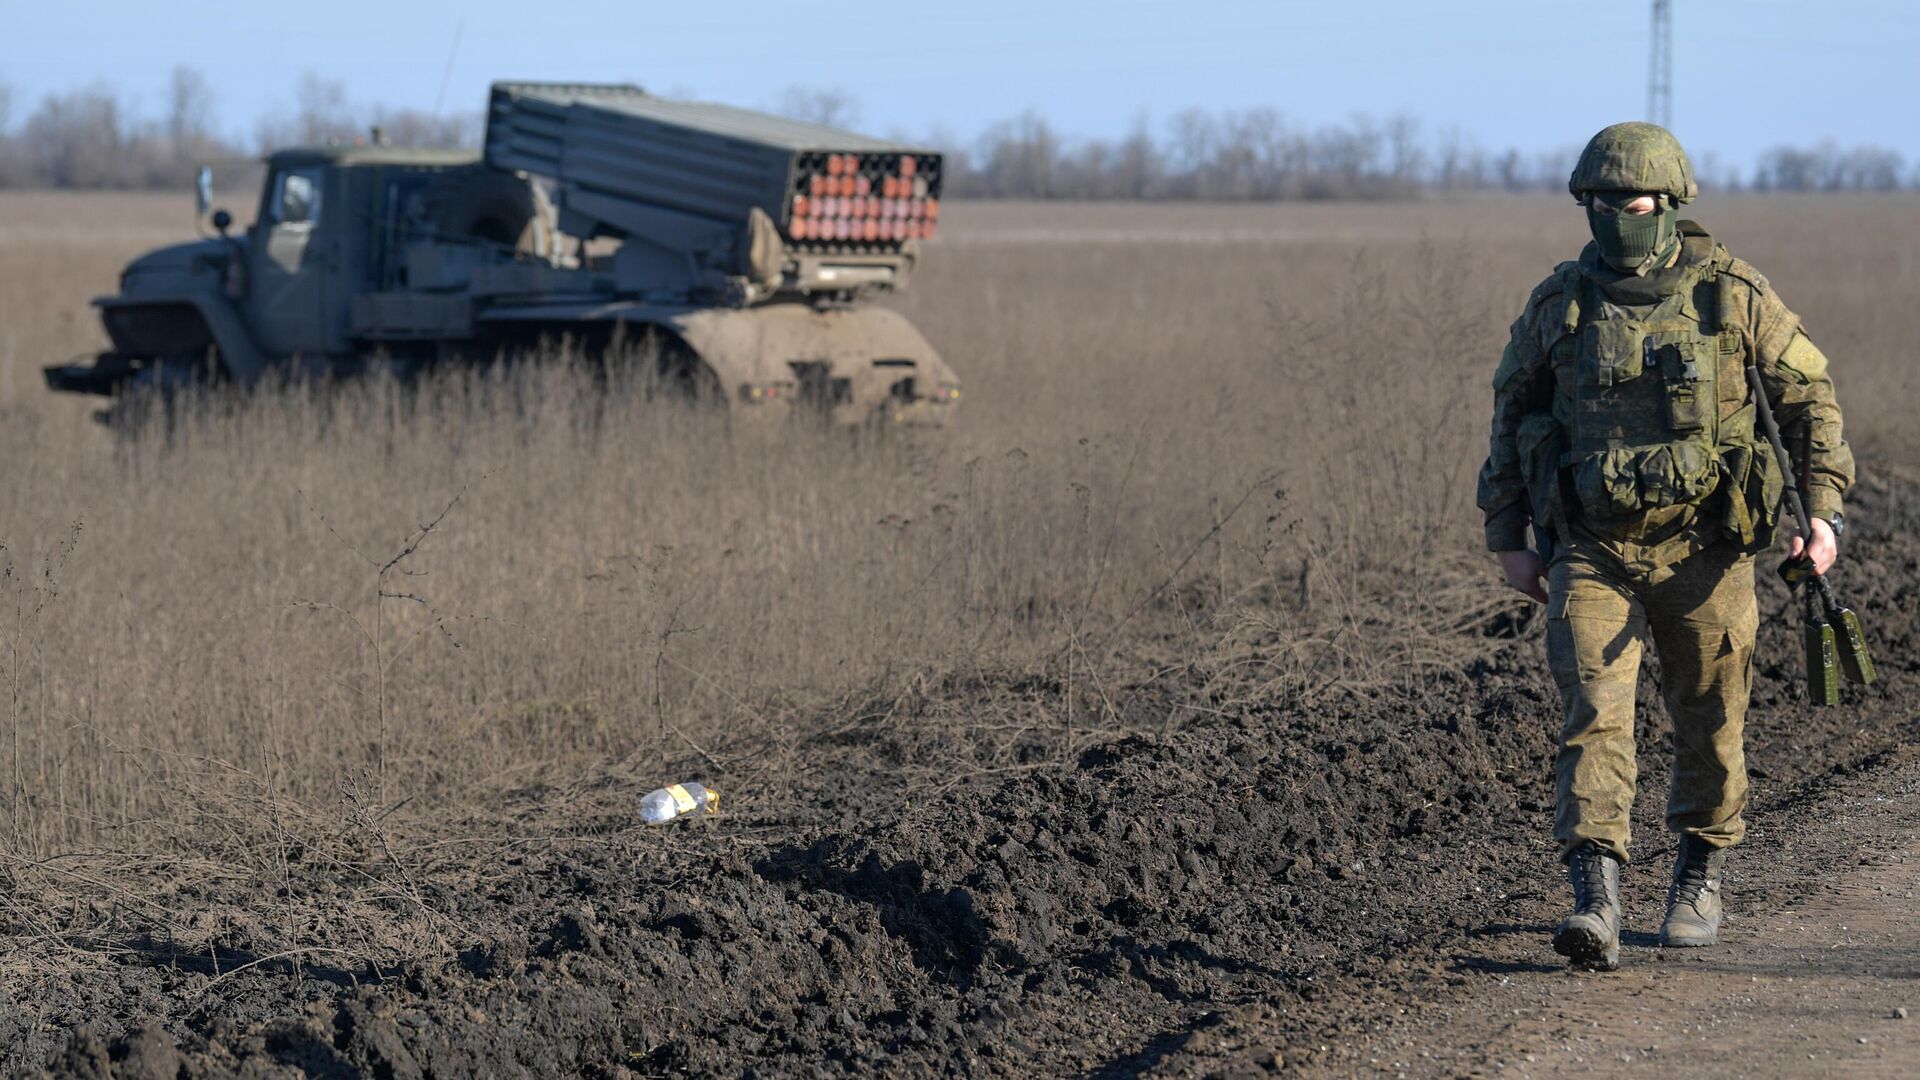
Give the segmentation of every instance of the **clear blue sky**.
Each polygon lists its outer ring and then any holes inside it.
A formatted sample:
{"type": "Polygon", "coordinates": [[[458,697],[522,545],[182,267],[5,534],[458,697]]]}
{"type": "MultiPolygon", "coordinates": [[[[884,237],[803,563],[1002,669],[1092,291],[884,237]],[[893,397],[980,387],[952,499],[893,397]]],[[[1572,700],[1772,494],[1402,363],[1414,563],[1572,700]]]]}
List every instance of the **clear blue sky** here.
{"type": "MultiPolygon", "coordinates": [[[[1304,3],[1291,0],[917,0],[566,1],[562,0],[283,0],[236,3],[0,1],[0,81],[13,87],[15,123],[47,93],[105,80],[157,116],[170,68],[185,62],[203,71],[216,91],[219,126],[249,142],[259,115],[287,103],[302,71],[345,82],[355,102],[432,109],[457,27],[462,29],[446,93],[446,108],[477,113],[492,78],[636,81],[650,89],[754,106],[774,102],[789,85],[842,87],[860,102],[865,129],[921,134],[939,126],[967,136],[1031,106],[1071,135],[1120,134],[1143,109],[1156,121],[1190,105],[1212,110],[1272,105],[1303,125],[1404,111],[1419,115],[1429,131],[1456,125],[1486,147],[1532,150],[1577,144],[1600,125],[1644,114],[1649,4],[1494,0],[1478,3],[1304,3]]],[[[1675,127],[1693,150],[1744,166],[1777,142],[1876,142],[1920,159],[1920,4],[1910,0],[1676,0],[1675,127]]]]}

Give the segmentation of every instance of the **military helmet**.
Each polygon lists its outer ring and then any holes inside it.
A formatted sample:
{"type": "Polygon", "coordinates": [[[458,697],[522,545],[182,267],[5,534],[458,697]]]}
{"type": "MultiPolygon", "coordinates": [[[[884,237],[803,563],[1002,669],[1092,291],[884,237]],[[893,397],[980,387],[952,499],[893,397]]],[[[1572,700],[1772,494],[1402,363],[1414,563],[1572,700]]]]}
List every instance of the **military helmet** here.
{"type": "Polygon", "coordinates": [[[1627,191],[1652,194],[1666,194],[1683,203],[1698,197],[1698,186],[1690,160],[1676,137],[1662,126],[1645,122],[1626,122],[1605,127],[1588,142],[1570,176],[1568,187],[1577,200],[1594,191],[1627,191]]]}

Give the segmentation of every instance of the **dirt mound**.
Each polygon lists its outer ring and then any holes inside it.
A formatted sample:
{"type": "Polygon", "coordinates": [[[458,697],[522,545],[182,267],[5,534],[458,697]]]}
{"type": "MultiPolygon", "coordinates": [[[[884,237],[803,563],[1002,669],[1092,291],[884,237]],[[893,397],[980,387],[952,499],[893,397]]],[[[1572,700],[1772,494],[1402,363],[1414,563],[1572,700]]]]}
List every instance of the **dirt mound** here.
{"type": "MultiPolygon", "coordinates": [[[[1500,921],[1513,901],[1559,888],[1549,842],[1554,707],[1536,630],[1487,640],[1479,660],[1431,681],[1419,699],[1357,697],[1315,710],[1276,702],[1165,733],[1128,735],[1080,755],[913,804],[876,769],[856,799],[844,787],[794,793],[819,805],[779,821],[737,817],[668,832],[651,848],[579,842],[521,854],[420,886],[468,935],[456,965],[425,961],[390,971],[326,967],[326,957],[249,954],[237,933],[231,953],[186,958],[152,945],[63,990],[65,1014],[101,1018],[69,1037],[0,1018],[9,1071],[49,1064],[55,1075],[434,1075],[734,1073],[785,1075],[999,1071],[1136,1073],[1191,1045],[1219,1010],[1261,1002],[1278,1016],[1265,1030],[1303,1039],[1410,988],[1443,979],[1465,933],[1500,921]]],[[[1805,706],[1793,625],[1767,623],[1751,738],[1760,830],[1838,770],[1860,768],[1914,732],[1894,702],[1913,691],[1920,594],[1920,501],[1908,487],[1884,482],[1863,490],[1842,587],[1869,618],[1885,681],[1833,711],[1805,706]]],[[[1664,719],[1654,706],[1643,721],[1642,857],[1660,854],[1664,719]]],[[[1784,606],[1785,593],[1766,585],[1762,609],[1784,606]]],[[[1245,1061],[1270,1061],[1272,1047],[1247,1047],[1245,1061]]]]}

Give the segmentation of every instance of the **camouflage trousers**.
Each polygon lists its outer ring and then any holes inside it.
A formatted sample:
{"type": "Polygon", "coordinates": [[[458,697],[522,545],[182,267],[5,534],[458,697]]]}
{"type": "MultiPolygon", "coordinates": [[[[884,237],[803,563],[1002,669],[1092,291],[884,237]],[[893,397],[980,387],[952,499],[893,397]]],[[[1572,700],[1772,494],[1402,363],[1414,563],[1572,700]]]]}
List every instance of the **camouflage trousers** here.
{"type": "Polygon", "coordinates": [[[1730,846],[1742,840],[1748,788],[1742,734],[1750,697],[1757,619],[1753,558],[1728,543],[1713,543],[1667,559],[1664,552],[1627,543],[1576,541],[1550,567],[1547,643],[1550,666],[1562,698],[1563,723],[1556,763],[1558,800],[1555,833],[1563,858],[1583,841],[1596,841],[1625,861],[1636,778],[1635,699],[1643,642],[1650,637],[1661,664],[1661,687],[1673,728],[1673,765],[1666,820],[1670,830],[1698,834],[1715,846],[1730,846]]]}

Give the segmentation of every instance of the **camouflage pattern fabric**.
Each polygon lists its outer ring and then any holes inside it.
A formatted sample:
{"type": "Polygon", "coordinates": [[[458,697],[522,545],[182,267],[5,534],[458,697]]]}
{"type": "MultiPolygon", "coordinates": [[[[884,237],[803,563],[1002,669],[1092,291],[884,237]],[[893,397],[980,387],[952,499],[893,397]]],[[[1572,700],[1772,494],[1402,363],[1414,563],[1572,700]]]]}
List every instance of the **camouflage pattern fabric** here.
{"type": "Polygon", "coordinates": [[[1738,843],[1745,833],[1742,813],[1749,792],[1741,738],[1750,695],[1757,620],[1753,557],[1729,542],[1710,543],[1676,560],[1656,547],[1577,534],[1550,570],[1547,639],[1549,664],[1562,698],[1562,728],[1556,764],[1558,800],[1555,833],[1563,858],[1585,840],[1595,841],[1625,861],[1629,853],[1629,819],[1635,791],[1635,693],[1644,640],[1651,638],[1662,666],[1662,687],[1673,728],[1674,763],[1666,818],[1670,830],[1697,834],[1716,849],[1738,843]]]}
{"type": "Polygon", "coordinates": [[[1683,203],[1698,197],[1698,185],[1689,159],[1678,140],[1664,128],[1654,124],[1636,121],[1612,125],[1598,132],[1585,147],[1569,179],[1569,191],[1577,198],[1590,191],[1618,191],[1668,195],[1683,203]]]}

